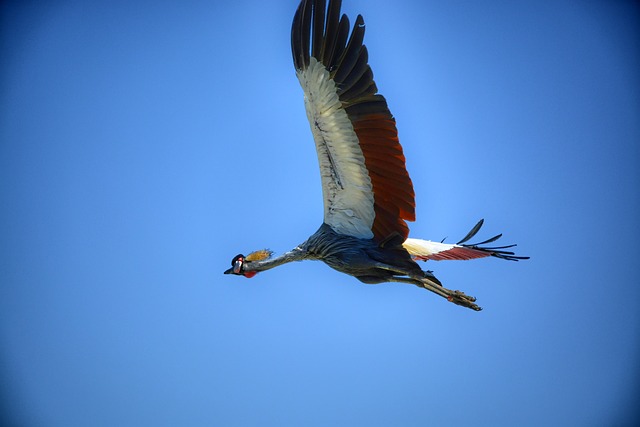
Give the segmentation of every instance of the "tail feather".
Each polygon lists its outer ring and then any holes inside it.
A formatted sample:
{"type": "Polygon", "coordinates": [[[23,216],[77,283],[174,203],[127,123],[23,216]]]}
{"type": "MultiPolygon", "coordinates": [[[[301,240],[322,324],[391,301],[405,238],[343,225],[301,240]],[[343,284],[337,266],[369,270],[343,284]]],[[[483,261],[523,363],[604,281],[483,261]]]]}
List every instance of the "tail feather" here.
{"type": "Polygon", "coordinates": [[[484,222],[484,218],[478,221],[478,222],[467,234],[463,239],[457,242],[458,245],[461,245],[475,236],[482,226],[484,222]]]}
{"type": "Polygon", "coordinates": [[[409,238],[404,241],[403,246],[415,260],[427,261],[428,260],[467,260],[492,256],[497,258],[514,261],[529,259],[527,256],[517,256],[514,252],[505,250],[516,246],[515,244],[502,246],[492,246],[494,247],[481,246],[495,241],[502,237],[502,233],[481,242],[473,244],[469,244],[465,243],[475,236],[482,226],[484,220],[480,220],[463,239],[456,244],[449,244],[418,239],[409,238]]]}

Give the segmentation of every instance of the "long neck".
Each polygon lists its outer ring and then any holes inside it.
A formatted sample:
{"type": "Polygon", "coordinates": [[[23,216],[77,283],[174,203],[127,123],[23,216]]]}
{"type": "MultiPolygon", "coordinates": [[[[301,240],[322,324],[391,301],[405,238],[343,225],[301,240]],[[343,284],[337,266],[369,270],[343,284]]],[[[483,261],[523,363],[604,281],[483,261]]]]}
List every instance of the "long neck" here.
{"type": "Polygon", "coordinates": [[[252,261],[244,263],[243,270],[246,272],[251,272],[253,271],[258,272],[268,270],[283,264],[295,261],[300,261],[309,258],[307,251],[299,247],[297,247],[292,250],[276,257],[261,261],[252,261]]]}

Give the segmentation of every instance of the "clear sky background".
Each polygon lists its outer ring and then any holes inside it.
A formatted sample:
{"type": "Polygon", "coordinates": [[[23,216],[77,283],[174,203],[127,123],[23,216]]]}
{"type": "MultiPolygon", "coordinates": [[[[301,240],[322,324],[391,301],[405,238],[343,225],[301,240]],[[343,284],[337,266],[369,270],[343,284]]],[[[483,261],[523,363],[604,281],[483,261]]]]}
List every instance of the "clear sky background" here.
{"type": "Polygon", "coordinates": [[[417,222],[411,225],[413,237],[456,242],[482,217],[487,221],[480,238],[500,232],[531,260],[517,263],[491,259],[426,264],[446,286],[478,297],[481,313],[455,306],[424,290],[400,284],[365,285],[316,261],[287,265],[250,279],[222,275],[234,255],[266,247],[280,253],[304,241],[322,222],[322,202],[317,160],[290,54],[290,25],[298,1],[3,2],[1,10],[0,121],[0,383],[2,424],[26,426],[330,426],[578,426],[633,425],[640,391],[640,230],[640,12],[632,1],[345,1],[343,10],[353,18],[361,12],[367,25],[366,42],[376,80],[396,119],[417,195],[417,222]]]}

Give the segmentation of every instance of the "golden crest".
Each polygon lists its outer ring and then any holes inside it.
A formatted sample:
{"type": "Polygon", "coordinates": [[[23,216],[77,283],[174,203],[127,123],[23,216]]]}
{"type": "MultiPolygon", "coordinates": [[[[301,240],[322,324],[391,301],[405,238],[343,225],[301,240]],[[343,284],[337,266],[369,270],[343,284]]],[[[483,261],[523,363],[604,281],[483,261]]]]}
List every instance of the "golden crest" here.
{"type": "Polygon", "coordinates": [[[267,249],[262,249],[251,253],[245,257],[246,262],[247,261],[262,261],[267,259],[270,258],[273,252],[267,249]]]}

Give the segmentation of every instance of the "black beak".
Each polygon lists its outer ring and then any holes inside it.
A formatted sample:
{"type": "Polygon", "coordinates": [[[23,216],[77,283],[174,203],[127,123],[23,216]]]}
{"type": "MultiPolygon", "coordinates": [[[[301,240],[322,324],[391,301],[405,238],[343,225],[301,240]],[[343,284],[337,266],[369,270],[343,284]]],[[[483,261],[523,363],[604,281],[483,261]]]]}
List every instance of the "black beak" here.
{"type": "Polygon", "coordinates": [[[234,274],[233,269],[234,268],[231,268],[225,271],[224,270],[224,274],[234,274]]]}

